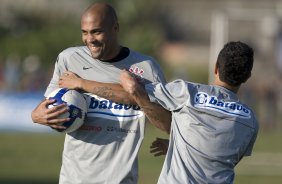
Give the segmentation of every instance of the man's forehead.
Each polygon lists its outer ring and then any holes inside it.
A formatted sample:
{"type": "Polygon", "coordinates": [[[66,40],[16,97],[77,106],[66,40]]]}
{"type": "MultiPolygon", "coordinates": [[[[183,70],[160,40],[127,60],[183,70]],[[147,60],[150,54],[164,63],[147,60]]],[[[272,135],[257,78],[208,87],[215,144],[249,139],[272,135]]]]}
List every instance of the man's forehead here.
{"type": "Polygon", "coordinates": [[[104,29],[108,27],[109,23],[109,22],[104,20],[100,18],[94,17],[87,17],[89,18],[85,18],[81,20],[81,28],[84,29],[104,29]]]}

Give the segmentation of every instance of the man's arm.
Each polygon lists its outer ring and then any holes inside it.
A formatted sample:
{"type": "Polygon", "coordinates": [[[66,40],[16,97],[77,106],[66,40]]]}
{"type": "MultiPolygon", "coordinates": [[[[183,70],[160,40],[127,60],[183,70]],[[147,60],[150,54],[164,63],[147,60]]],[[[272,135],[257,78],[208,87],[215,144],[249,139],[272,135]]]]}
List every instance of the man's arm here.
{"type": "Polygon", "coordinates": [[[108,83],[103,83],[95,81],[86,80],[81,78],[73,72],[67,71],[60,78],[59,83],[59,87],[71,89],[82,90],[94,94],[112,101],[124,104],[128,104],[137,105],[137,104],[133,98],[124,90],[120,84],[108,83]]]}
{"type": "Polygon", "coordinates": [[[165,109],[161,106],[155,103],[150,102],[150,100],[147,93],[143,87],[132,77],[131,76],[129,72],[123,71],[122,72],[120,76],[120,82],[125,91],[130,94],[130,95],[142,109],[151,123],[162,130],[168,133],[170,132],[171,120],[171,112],[165,109]]]}

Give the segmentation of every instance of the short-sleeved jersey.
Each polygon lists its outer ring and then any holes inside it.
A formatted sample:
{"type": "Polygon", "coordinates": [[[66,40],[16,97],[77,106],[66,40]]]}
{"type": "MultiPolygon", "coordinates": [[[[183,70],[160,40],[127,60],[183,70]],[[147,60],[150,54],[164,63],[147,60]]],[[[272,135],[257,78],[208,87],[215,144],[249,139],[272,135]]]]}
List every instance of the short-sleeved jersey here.
{"type": "MultiPolygon", "coordinates": [[[[60,177],[60,184],[130,184],[137,184],[138,175],[137,154],[144,136],[145,122],[145,117],[139,106],[133,105],[128,105],[117,103],[90,93],[85,93],[88,105],[88,111],[86,120],[82,127],[76,131],[66,134],[65,139],[60,177]]],[[[85,79],[108,83],[119,83],[119,77],[121,70],[125,69],[136,75],[139,82],[146,84],[152,82],[165,82],[163,74],[158,65],[153,58],[143,55],[129,49],[129,55],[125,58],[116,62],[103,62],[92,58],[88,48],[83,46],[70,48],[65,50],[59,54],[55,67],[53,77],[45,93],[45,96],[58,87],[58,81],[63,72],[67,70],[75,73],[85,79]]]]}
{"type": "Polygon", "coordinates": [[[157,184],[174,184],[223,183],[229,184],[233,182],[234,178],[234,168],[243,156],[250,155],[258,132],[258,124],[251,109],[240,102],[236,94],[223,87],[186,82],[182,80],[176,80],[165,85],[159,84],[154,85],[150,84],[146,85],[146,90],[148,93],[151,101],[159,103],[168,110],[172,111],[172,121],[169,147],[159,179],[157,184]]]}

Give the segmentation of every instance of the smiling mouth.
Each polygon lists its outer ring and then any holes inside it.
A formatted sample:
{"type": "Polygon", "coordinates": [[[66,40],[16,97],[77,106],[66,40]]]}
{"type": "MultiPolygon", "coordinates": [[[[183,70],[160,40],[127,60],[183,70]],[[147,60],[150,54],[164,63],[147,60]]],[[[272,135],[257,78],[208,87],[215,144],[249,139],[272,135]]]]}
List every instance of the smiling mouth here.
{"type": "Polygon", "coordinates": [[[100,50],[100,46],[98,46],[88,45],[88,47],[91,51],[96,52],[100,50]]]}

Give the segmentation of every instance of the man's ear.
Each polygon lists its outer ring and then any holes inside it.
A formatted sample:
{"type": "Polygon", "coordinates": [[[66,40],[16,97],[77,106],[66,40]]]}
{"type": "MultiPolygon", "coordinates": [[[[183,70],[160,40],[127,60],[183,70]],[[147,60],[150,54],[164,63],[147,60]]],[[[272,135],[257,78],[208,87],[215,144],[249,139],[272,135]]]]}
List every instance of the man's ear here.
{"type": "Polygon", "coordinates": [[[216,62],[214,69],[214,74],[217,75],[218,73],[218,63],[216,62]]]}
{"type": "Polygon", "coordinates": [[[117,22],[114,26],[114,30],[117,32],[119,32],[119,24],[117,22]]]}

